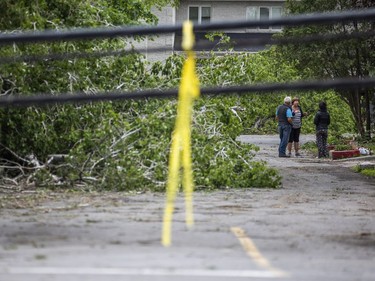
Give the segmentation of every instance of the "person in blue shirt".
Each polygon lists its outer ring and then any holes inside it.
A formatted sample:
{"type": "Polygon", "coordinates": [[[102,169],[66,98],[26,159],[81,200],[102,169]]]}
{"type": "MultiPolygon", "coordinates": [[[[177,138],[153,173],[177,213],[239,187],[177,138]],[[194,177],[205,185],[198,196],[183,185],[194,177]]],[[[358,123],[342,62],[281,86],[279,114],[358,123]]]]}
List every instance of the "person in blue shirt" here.
{"type": "Polygon", "coordinates": [[[292,120],[291,101],[291,97],[288,96],[284,98],[284,104],[281,105],[277,107],[276,112],[276,119],[278,122],[278,130],[280,138],[280,141],[278,151],[279,157],[290,157],[290,156],[286,154],[286,150],[291,130],[292,126],[292,120]]]}

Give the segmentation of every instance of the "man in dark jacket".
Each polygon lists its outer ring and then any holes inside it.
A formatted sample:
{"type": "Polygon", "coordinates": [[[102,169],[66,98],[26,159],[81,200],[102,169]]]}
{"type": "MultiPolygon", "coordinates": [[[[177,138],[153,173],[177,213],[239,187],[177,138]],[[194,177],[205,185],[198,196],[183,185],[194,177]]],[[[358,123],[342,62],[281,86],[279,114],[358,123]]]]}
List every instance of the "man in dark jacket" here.
{"type": "Polygon", "coordinates": [[[278,148],[279,157],[291,157],[287,155],[286,154],[286,148],[288,143],[289,137],[291,130],[292,116],[292,112],[290,108],[291,104],[291,98],[289,97],[285,97],[284,100],[284,104],[279,106],[278,107],[276,111],[276,119],[278,122],[278,128],[280,139],[279,150],[278,148]]]}
{"type": "Polygon", "coordinates": [[[316,141],[318,148],[318,157],[320,158],[324,157],[328,157],[327,141],[328,137],[328,127],[330,124],[330,115],[327,110],[327,106],[325,102],[323,101],[319,103],[319,109],[314,118],[314,123],[316,126],[316,141]]]}

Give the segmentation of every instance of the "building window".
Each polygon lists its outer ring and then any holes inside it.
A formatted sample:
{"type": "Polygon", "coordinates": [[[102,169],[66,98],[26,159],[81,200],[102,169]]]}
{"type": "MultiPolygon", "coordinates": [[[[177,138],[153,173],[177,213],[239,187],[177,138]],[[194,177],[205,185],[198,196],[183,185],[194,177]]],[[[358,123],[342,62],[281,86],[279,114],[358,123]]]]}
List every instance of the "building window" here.
{"type": "MultiPolygon", "coordinates": [[[[276,19],[281,17],[282,15],[282,7],[256,7],[252,6],[254,7],[247,7],[246,12],[246,19],[249,20],[263,20],[276,19]]],[[[255,29],[264,30],[281,30],[281,26],[271,26],[273,27],[268,26],[264,26],[259,28],[255,28],[255,29]]]]}
{"type": "Polygon", "coordinates": [[[203,6],[190,6],[189,9],[189,14],[188,16],[189,20],[190,20],[197,23],[209,23],[211,19],[211,7],[203,6]]]}

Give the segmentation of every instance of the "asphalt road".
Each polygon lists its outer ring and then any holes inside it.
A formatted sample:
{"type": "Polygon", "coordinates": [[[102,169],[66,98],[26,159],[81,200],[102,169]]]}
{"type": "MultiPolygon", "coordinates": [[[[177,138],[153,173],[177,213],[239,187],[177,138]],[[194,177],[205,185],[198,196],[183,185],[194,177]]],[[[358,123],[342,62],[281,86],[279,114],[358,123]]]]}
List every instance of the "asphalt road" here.
{"type": "Polygon", "coordinates": [[[179,196],[173,220],[172,247],[166,248],[160,244],[162,220],[165,198],[163,194],[131,194],[127,193],[71,194],[50,193],[43,196],[28,193],[8,195],[0,194],[0,253],[0,281],[107,280],[168,280],[210,281],[215,280],[286,280],[290,281],[329,280],[345,281],[362,280],[375,280],[375,182],[353,172],[349,167],[356,163],[324,161],[319,161],[307,155],[302,158],[281,159],[273,156],[277,154],[277,136],[240,136],[241,141],[259,144],[261,149],[256,158],[268,161],[271,166],[278,168],[284,177],[282,189],[265,189],[223,190],[210,193],[200,192],[194,194],[194,205],[195,224],[193,229],[186,229],[183,194],[179,196]]]}

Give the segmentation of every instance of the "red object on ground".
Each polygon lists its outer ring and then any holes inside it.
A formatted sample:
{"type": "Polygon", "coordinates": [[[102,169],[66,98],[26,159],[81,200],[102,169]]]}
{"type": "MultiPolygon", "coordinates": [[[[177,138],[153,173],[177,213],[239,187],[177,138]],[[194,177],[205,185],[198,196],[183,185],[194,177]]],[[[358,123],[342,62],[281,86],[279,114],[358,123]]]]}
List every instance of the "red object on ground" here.
{"type": "Polygon", "coordinates": [[[335,145],[327,145],[328,152],[329,151],[334,150],[335,149],[335,145]]]}
{"type": "Polygon", "coordinates": [[[353,157],[360,156],[360,152],[359,149],[356,149],[352,150],[337,151],[333,151],[329,152],[331,153],[332,160],[345,158],[349,158],[353,157]]]}

